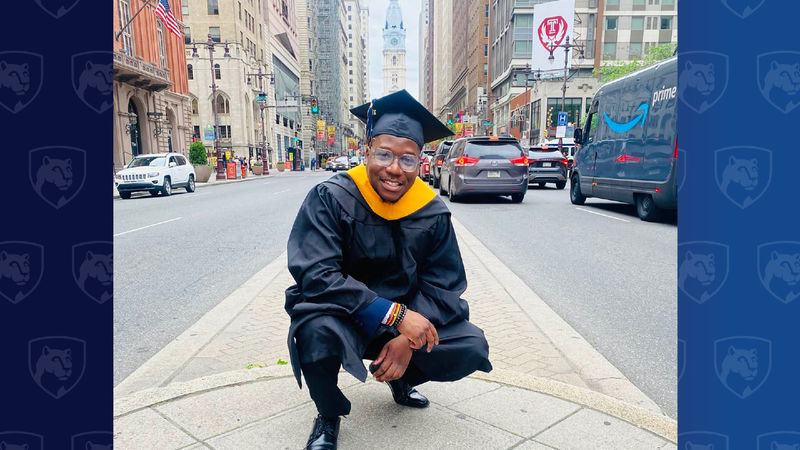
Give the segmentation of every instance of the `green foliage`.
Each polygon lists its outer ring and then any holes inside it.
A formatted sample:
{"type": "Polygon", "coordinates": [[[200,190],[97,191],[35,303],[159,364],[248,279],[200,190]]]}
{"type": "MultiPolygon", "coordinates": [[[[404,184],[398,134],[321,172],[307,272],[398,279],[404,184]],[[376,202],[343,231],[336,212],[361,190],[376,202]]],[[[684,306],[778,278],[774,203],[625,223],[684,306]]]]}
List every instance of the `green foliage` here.
{"type": "Polygon", "coordinates": [[[280,365],[287,365],[288,363],[288,362],[281,359],[278,359],[277,364],[280,365]]]}
{"type": "Polygon", "coordinates": [[[263,368],[264,366],[260,364],[256,363],[250,363],[245,367],[246,369],[259,368],[263,368]]]}
{"type": "Polygon", "coordinates": [[[208,161],[206,149],[203,143],[198,141],[199,142],[194,142],[190,145],[190,149],[189,160],[192,165],[197,166],[208,165],[208,161]]]}
{"type": "Polygon", "coordinates": [[[645,57],[640,60],[635,59],[631,61],[627,62],[604,63],[601,68],[593,70],[593,74],[600,77],[601,82],[607,82],[623,76],[640,69],[647,67],[656,63],[673,55],[677,47],[677,43],[666,43],[648,48],[645,57]]]}

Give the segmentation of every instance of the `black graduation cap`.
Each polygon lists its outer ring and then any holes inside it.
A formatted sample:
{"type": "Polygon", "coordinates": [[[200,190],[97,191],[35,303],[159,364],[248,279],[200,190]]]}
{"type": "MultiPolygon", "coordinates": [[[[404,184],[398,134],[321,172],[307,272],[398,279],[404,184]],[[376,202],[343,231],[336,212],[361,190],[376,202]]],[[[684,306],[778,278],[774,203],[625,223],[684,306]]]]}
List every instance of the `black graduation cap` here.
{"type": "Polygon", "coordinates": [[[413,140],[421,149],[424,143],[452,135],[452,131],[432,114],[405,90],[401,90],[351,109],[350,111],[367,125],[367,140],[370,141],[372,137],[382,134],[388,134],[413,140]]]}

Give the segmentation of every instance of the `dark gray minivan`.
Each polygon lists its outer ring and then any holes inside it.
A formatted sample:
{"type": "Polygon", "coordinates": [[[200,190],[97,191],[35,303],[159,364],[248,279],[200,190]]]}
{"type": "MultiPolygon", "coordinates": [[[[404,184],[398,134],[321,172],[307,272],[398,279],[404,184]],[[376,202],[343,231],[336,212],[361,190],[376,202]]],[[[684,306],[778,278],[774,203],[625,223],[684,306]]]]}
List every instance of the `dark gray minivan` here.
{"type": "Polygon", "coordinates": [[[581,146],[576,152],[573,170],[570,180],[570,199],[573,204],[583,204],[587,197],[597,197],[636,205],[637,213],[642,220],[656,220],[664,209],[677,209],[677,57],[673,57],[603,85],[592,100],[584,129],[575,129],[574,141],[581,146]]]}
{"type": "Polygon", "coordinates": [[[513,203],[522,203],[528,184],[528,158],[524,153],[517,139],[512,137],[484,136],[462,138],[455,141],[443,163],[440,176],[440,194],[447,194],[452,202],[458,201],[462,196],[476,194],[510,195],[513,203]]]}

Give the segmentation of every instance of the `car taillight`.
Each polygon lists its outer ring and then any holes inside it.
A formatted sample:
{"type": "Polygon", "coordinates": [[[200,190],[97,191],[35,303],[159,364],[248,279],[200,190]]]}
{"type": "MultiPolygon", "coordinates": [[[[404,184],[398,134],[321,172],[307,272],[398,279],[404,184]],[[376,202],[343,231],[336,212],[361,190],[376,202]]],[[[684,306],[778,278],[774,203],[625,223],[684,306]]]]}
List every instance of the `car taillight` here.
{"type": "Polygon", "coordinates": [[[437,159],[436,161],[436,165],[439,167],[441,167],[443,163],[442,159],[437,159]]]}
{"type": "Polygon", "coordinates": [[[455,163],[456,166],[471,166],[476,164],[479,162],[479,158],[476,158],[467,156],[463,156],[459,158],[458,158],[455,163]]]}
{"type": "Polygon", "coordinates": [[[423,170],[425,174],[429,173],[429,165],[428,163],[424,163],[423,166],[423,170]]]}
{"type": "Polygon", "coordinates": [[[517,166],[526,166],[530,163],[529,162],[528,158],[525,156],[521,156],[521,157],[510,159],[511,163],[517,166]]]}
{"type": "Polygon", "coordinates": [[[560,160],[561,164],[565,166],[567,166],[568,162],[568,160],[567,159],[564,159],[560,160]]]}

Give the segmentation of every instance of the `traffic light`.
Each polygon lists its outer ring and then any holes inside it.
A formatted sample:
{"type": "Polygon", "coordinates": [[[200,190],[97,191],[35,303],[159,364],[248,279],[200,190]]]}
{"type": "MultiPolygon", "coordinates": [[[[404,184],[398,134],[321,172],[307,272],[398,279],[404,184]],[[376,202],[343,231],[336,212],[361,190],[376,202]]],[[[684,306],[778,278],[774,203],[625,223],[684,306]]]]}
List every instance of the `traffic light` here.
{"type": "Polygon", "coordinates": [[[298,141],[299,140],[298,136],[298,132],[296,130],[294,133],[294,141],[298,141]]]}
{"type": "Polygon", "coordinates": [[[314,97],[312,97],[311,102],[311,110],[312,114],[318,114],[319,112],[318,104],[317,103],[317,99],[314,97]]]}
{"type": "Polygon", "coordinates": [[[447,124],[450,125],[453,123],[453,114],[451,113],[447,113],[447,124]]]}

